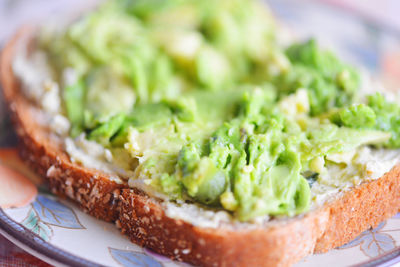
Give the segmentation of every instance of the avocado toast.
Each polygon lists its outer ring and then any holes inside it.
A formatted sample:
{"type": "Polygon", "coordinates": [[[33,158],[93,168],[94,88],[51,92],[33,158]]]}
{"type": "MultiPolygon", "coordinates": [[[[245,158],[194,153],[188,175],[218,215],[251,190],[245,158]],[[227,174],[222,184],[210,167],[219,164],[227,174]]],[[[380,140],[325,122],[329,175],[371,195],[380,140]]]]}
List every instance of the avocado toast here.
{"type": "Polygon", "coordinates": [[[242,265],[288,265],[313,252],[325,251],[349,241],[363,231],[397,212],[399,202],[397,166],[388,172],[398,161],[398,105],[387,101],[382,94],[362,94],[362,78],[357,71],[311,41],[287,45],[280,42],[279,31],[268,14],[257,2],[233,1],[168,1],[164,6],[155,1],[114,1],[106,4],[60,33],[21,32],[5,49],[2,59],[2,80],[21,140],[21,154],[43,175],[47,177],[53,191],[77,201],[87,211],[97,217],[114,222],[136,242],[168,256],[199,265],[221,266],[242,265]],[[32,48],[27,55],[25,47],[28,39],[32,48]],[[179,23],[175,18],[179,15],[184,17],[179,23]]]}

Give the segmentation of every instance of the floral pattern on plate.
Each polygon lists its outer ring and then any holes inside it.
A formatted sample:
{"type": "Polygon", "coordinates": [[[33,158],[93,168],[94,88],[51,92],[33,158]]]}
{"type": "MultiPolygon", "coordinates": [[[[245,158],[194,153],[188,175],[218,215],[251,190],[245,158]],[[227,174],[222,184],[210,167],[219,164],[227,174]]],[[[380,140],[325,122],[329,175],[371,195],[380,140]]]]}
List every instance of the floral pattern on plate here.
{"type": "Polygon", "coordinates": [[[383,229],[386,223],[387,222],[381,222],[376,228],[368,230],[364,232],[352,241],[340,247],[339,249],[344,249],[359,246],[361,251],[367,256],[371,258],[376,257],[392,250],[395,249],[396,245],[395,239],[387,232],[400,231],[400,229],[390,230],[385,230],[383,229]]]}
{"type": "Polygon", "coordinates": [[[115,260],[120,264],[125,267],[135,266],[142,267],[161,267],[164,266],[153,257],[140,252],[138,252],[127,250],[122,250],[113,248],[109,248],[110,253],[115,260]]]}
{"type": "Polygon", "coordinates": [[[55,226],[60,227],[71,229],[86,229],[79,221],[77,216],[72,209],[59,202],[48,197],[43,195],[38,195],[34,203],[32,203],[26,218],[22,221],[22,225],[29,229],[38,235],[46,241],[49,241],[53,235],[53,231],[51,226],[55,226]]]}

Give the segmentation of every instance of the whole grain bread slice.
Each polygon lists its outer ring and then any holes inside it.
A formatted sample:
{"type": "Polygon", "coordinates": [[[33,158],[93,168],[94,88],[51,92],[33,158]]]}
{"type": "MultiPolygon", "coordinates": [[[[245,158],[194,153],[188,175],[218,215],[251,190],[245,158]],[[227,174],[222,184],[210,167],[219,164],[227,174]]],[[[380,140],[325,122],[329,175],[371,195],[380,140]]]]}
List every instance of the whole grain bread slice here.
{"type": "Polygon", "coordinates": [[[363,231],[378,224],[398,212],[400,205],[400,166],[394,167],[380,179],[364,183],[357,187],[344,192],[321,207],[304,215],[284,220],[272,221],[266,225],[246,228],[223,225],[217,228],[198,227],[181,220],[168,217],[160,200],[149,197],[139,190],[130,188],[125,184],[119,184],[110,180],[109,175],[100,171],[86,168],[70,161],[62,145],[62,141],[45,126],[38,122],[38,108],[25,97],[21,91],[19,82],[12,70],[13,57],[17,51],[16,47],[19,40],[31,31],[23,28],[5,47],[1,56],[0,74],[4,95],[9,107],[20,142],[20,154],[27,163],[46,179],[53,193],[73,200],[87,213],[105,221],[114,222],[121,232],[129,236],[132,241],[174,259],[202,266],[289,266],[311,253],[324,252],[350,241],[363,231]]]}

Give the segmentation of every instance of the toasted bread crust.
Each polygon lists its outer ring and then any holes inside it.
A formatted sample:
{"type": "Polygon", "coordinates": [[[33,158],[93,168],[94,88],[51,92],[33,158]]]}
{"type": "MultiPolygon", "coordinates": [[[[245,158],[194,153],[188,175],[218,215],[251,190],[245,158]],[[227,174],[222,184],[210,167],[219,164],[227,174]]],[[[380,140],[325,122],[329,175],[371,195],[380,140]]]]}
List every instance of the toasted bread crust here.
{"type": "Polygon", "coordinates": [[[400,169],[398,165],[378,180],[365,183],[350,191],[345,192],[339,197],[317,210],[296,218],[289,219],[285,222],[273,223],[267,226],[248,229],[230,227],[208,228],[197,227],[178,219],[171,218],[166,215],[160,202],[136,190],[128,188],[126,184],[118,184],[108,179],[108,175],[102,172],[86,168],[71,162],[60,141],[44,126],[39,124],[35,117],[35,106],[24,97],[20,90],[20,85],[12,70],[12,59],[16,51],[15,47],[19,39],[26,34],[26,30],[22,30],[8,44],[2,52],[0,73],[5,97],[9,105],[16,131],[19,137],[21,156],[41,175],[45,177],[54,193],[71,199],[78,203],[84,211],[98,218],[115,223],[134,242],[175,259],[203,266],[289,266],[312,252],[323,252],[341,245],[353,239],[363,231],[394,215],[400,207],[400,169]]]}

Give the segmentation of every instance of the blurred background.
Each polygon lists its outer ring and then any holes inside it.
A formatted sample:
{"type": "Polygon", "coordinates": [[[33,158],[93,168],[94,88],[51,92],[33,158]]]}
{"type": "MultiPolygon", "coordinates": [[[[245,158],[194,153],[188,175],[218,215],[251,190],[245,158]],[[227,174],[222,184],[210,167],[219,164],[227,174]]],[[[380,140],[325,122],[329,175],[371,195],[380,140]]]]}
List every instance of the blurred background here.
{"type": "MultiPolygon", "coordinates": [[[[300,37],[315,36],[325,45],[335,50],[350,62],[376,72],[382,70],[386,73],[396,71],[394,77],[385,77],[385,82],[390,87],[399,85],[400,69],[400,52],[398,40],[400,36],[400,0],[394,0],[263,0],[269,4],[276,16],[295,31],[300,37]]],[[[46,20],[53,20],[62,15],[76,16],[79,11],[92,7],[100,0],[0,0],[0,48],[20,25],[46,20]]]]}
{"type": "MultiPolygon", "coordinates": [[[[399,47],[400,27],[400,0],[394,0],[263,0],[269,5],[278,18],[294,30],[299,37],[316,36],[325,45],[335,50],[350,62],[376,72],[382,70],[386,73],[400,70],[400,51],[399,47]]],[[[60,14],[74,17],[82,10],[93,7],[100,0],[0,0],[0,48],[20,25],[46,20],[57,20],[60,14]]],[[[385,82],[389,87],[396,86],[399,82],[400,73],[396,72],[392,77],[385,77],[385,82]]]]}
{"type": "MultiPolygon", "coordinates": [[[[48,16],[57,16],[57,14],[68,12],[74,12],[78,8],[87,8],[99,1],[97,0],[87,0],[83,1],[77,0],[0,0],[0,43],[4,42],[4,39],[12,33],[17,27],[25,22],[31,21],[40,20],[48,16]]],[[[310,3],[317,3],[327,4],[335,8],[344,9],[352,13],[356,16],[360,16],[365,19],[384,27],[390,28],[392,30],[400,32],[400,18],[399,14],[400,8],[400,1],[396,0],[326,0],[263,0],[273,6],[291,4],[295,3],[297,7],[304,8],[300,5],[307,5],[310,3]]],[[[319,14],[313,14],[317,16],[319,14]]]]}
{"type": "MultiPolygon", "coordinates": [[[[394,89],[400,89],[400,0],[267,0],[263,0],[268,3],[278,19],[291,28],[299,38],[306,38],[311,35],[316,37],[324,45],[336,51],[342,58],[367,70],[384,83],[388,87],[394,89]]],[[[54,20],[63,16],[76,16],[80,10],[89,8],[95,5],[98,0],[0,0],[0,49],[22,24],[32,24],[42,21],[54,20]]],[[[17,248],[0,236],[0,266],[49,266],[17,248]]],[[[9,135],[9,138],[0,138],[7,141],[6,146],[15,142],[11,132],[6,130],[8,123],[8,119],[0,96],[0,129],[0,135],[9,135]]]]}
{"type": "MultiPolygon", "coordinates": [[[[0,40],[4,40],[5,37],[9,36],[17,26],[24,22],[41,19],[45,16],[54,15],[61,12],[76,10],[77,7],[82,5],[89,6],[95,3],[97,0],[87,0],[83,1],[77,0],[0,0],[0,40]]],[[[399,14],[400,8],[400,1],[396,0],[354,0],[350,1],[346,0],[298,0],[294,1],[264,0],[269,3],[290,2],[298,2],[302,4],[305,2],[319,2],[328,4],[336,7],[345,9],[358,15],[364,16],[365,18],[394,29],[400,32],[400,18],[399,14]]]]}

